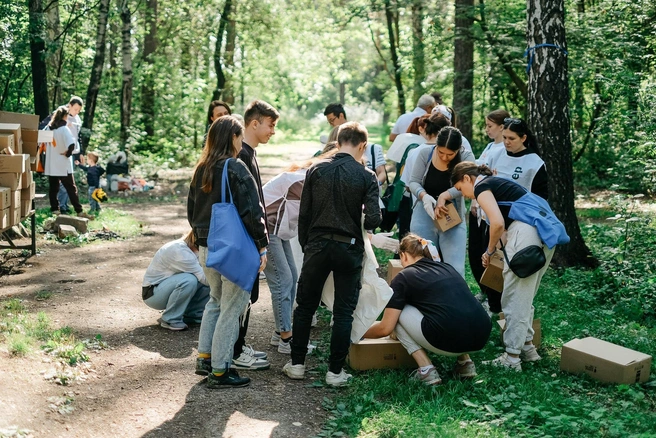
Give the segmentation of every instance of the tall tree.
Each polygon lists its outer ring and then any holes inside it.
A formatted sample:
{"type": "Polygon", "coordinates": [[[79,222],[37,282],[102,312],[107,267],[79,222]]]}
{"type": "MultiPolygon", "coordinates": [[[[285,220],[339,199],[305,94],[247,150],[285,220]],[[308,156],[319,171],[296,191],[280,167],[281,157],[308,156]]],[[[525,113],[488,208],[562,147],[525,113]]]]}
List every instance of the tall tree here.
{"type": "Polygon", "coordinates": [[[45,38],[46,36],[46,25],[42,0],[28,0],[29,14],[29,34],[32,74],[32,79],[34,99],[34,110],[41,120],[45,119],[49,114],[49,100],[47,84],[47,69],[45,60],[46,50],[45,38]]]}
{"type": "Polygon", "coordinates": [[[148,138],[154,137],[154,126],[156,113],[155,108],[155,76],[154,72],[155,56],[158,47],[157,28],[157,16],[158,0],[147,0],[145,14],[145,29],[144,42],[142,54],[144,63],[144,68],[141,92],[141,109],[143,117],[144,129],[148,138]]]}
{"type": "Polygon", "coordinates": [[[535,131],[541,146],[542,156],[549,172],[549,180],[550,202],[555,212],[564,224],[571,239],[569,244],[559,247],[554,257],[554,262],[561,266],[596,266],[597,262],[586,245],[581,234],[575,210],[572,159],[572,148],[570,131],[568,70],[564,7],[564,0],[527,0],[527,39],[529,58],[528,103],[528,115],[529,123],[535,131]]]}
{"type": "Polygon", "coordinates": [[[59,7],[59,0],[54,0],[49,3],[46,12],[48,43],[51,47],[48,51],[48,55],[46,61],[48,67],[55,79],[52,88],[52,98],[53,110],[61,99],[61,77],[60,77],[62,62],[62,45],[58,40],[62,32],[61,27],[59,7]]]}
{"type": "Polygon", "coordinates": [[[216,40],[216,44],[214,54],[214,63],[217,79],[217,84],[214,90],[212,99],[215,100],[220,99],[224,91],[226,83],[226,78],[223,66],[223,45],[225,30],[228,23],[229,23],[232,10],[232,0],[226,0],[223,11],[221,15],[216,40]]]}
{"type": "Polygon", "coordinates": [[[453,105],[458,114],[458,127],[462,133],[467,138],[472,138],[473,100],[474,64],[474,41],[472,33],[474,0],[455,0],[455,26],[454,59],[453,105]]]}
{"type": "Polygon", "coordinates": [[[397,33],[394,28],[395,18],[395,11],[396,1],[389,0],[385,0],[385,14],[390,47],[391,58],[393,67],[394,80],[397,93],[399,114],[403,114],[406,112],[405,101],[405,95],[401,75],[401,68],[397,48],[398,40],[397,33]]]}
{"type": "Polygon", "coordinates": [[[88,87],[86,97],[86,105],[82,127],[80,134],[82,145],[84,151],[88,146],[93,125],[98,95],[100,88],[105,59],[107,27],[110,0],[101,0],[99,7],[94,58],[88,87]]]}
{"type": "Polygon", "coordinates": [[[237,31],[236,30],[236,21],[234,18],[236,14],[236,10],[233,10],[226,27],[225,61],[226,70],[228,74],[226,80],[223,100],[230,104],[234,104],[235,86],[233,78],[233,74],[235,59],[235,52],[237,31]]]}
{"type": "Polygon", "coordinates": [[[424,0],[414,0],[411,6],[412,18],[413,64],[414,72],[413,95],[414,102],[417,102],[425,90],[424,83],[426,79],[425,66],[424,41],[423,30],[424,8],[424,0]]]}
{"type": "Polygon", "coordinates": [[[131,43],[131,38],[132,26],[131,22],[132,14],[129,8],[129,0],[122,0],[120,9],[120,13],[122,24],[122,81],[121,96],[120,119],[120,143],[121,149],[125,149],[129,135],[129,131],[131,116],[131,106],[133,90],[132,54],[131,43]]]}

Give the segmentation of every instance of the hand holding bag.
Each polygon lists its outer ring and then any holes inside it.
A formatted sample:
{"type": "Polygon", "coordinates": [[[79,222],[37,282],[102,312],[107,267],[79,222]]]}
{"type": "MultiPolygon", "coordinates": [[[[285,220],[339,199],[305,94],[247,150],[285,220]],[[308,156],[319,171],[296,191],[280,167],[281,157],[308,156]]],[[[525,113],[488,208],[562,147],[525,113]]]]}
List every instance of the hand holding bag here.
{"type": "Polygon", "coordinates": [[[260,256],[252,238],[248,233],[234,204],[228,178],[228,165],[231,159],[227,159],[224,165],[221,183],[221,202],[213,204],[209,231],[207,239],[208,251],[206,266],[213,268],[229,280],[247,292],[251,292],[258,274],[260,263],[260,256]],[[229,202],[226,202],[226,189],[229,194],[229,202]]]}

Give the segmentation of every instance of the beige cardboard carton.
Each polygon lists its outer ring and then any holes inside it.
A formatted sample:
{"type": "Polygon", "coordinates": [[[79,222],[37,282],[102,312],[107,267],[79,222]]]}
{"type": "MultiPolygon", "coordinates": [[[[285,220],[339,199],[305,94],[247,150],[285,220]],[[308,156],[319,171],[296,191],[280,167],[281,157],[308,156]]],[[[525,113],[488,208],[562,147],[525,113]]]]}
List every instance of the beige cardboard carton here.
{"type": "Polygon", "coordinates": [[[38,149],[38,143],[28,142],[23,142],[23,147],[22,149],[24,154],[27,154],[31,156],[31,157],[35,157],[37,153],[38,149]]]}
{"type": "Polygon", "coordinates": [[[11,149],[15,154],[16,150],[14,148],[14,138],[13,134],[7,133],[0,133],[0,152],[7,148],[11,149]]]}
{"type": "Polygon", "coordinates": [[[26,164],[26,168],[25,172],[22,173],[21,182],[21,189],[24,189],[29,188],[33,181],[33,176],[32,172],[29,168],[29,164],[26,164]]]}
{"type": "Polygon", "coordinates": [[[22,201],[31,200],[35,197],[35,190],[36,184],[37,183],[33,182],[29,185],[29,187],[21,189],[21,199],[22,201]]]}
{"type": "MultiPolygon", "coordinates": [[[[541,319],[534,319],[532,327],[534,331],[533,344],[538,349],[541,345],[541,319]]],[[[496,321],[500,328],[501,340],[502,345],[503,343],[503,334],[505,331],[506,320],[503,317],[502,311],[499,315],[500,320],[496,321]]]]}
{"type": "Polygon", "coordinates": [[[490,258],[488,266],[482,274],[480,283],[498,292],[503,292],[503,288],[504,282],[503,278],[504,260],[503,254],[501,250],[497,250],[490,258]]]}
{"type": "Polygon", "coordinates": [[[454,204],[451,202],[449,202],[445,205],[449,211],[440,218],[435,217],[434,224],[440,231],[444,232],[456,226],[462,222],[462,221],[456,209],[454,204]]]}
{"type": "Polygon", "coordinates": [[[37,115],[16,113],[3,111],[0,111],[0,123],[4,123],[19,124],[24,129],[37,130],[39,123],[39,116],[37,115]]]}
{"type": "Polygon", "coordinates": [[[0,230],[3,230],[9,227],[9,208],[4,209],[0,210],[0,230]]]}
{"type": "Polygon", "coordinates": [[[29,142],[33,143],[52,142],[53,140],[54,131],[36,130],[27,129],[23,128],[21,132],[23,143],[29,142]]]}
{"type": "Polygon", "coordinates": [[[392,284],[391,283],[393,279],[403,268],[399,259],[391,259],[388,261],[387,280],[388,284],[392,284]]]}
{"type": "Polygon", "coordinates": [[[18,154],[16,155],[0,155],[0,173],[16,173],[21,174],[26,171],[29,166],[29,155],[18,154]]]}
{"type": "Polygon", "coordinates": [[[417,363],[408,353],[399,341],[386,338],[380,339],[364,339],[356,343],[351,344],[347,361],[350,367],[356,370],[380,369],[395,368],[417,368],[417,363]]]}
{"type": "Polygon", "coordinates": [[[9,208],[9,227],[20,223],[21,215],[21,194],[20,190],[15,190],[17,191],[12,191],[11,196],[11,204],[9,208]]]}
{"type": "Polygon", "coordinates": [[[652,356],[592,337],[581,339],[575,339],[563,344],[560,367],[564,371],[575,373],[584,373],[597,380],[608,383],[629,384],[641,382],[645,382],[649,379],[652,356]]]}
{"type": "Polygon", "coordinates": [[[22,181],[22,173],[0,173],[0,187],[8,187],[11,191],[15,190],[20,189],[22,181]]]}
{"type": "Polygon", "coordinates": [[[3,210],[9,208],[11,204],[12,200],[11,194],[12,194],[11,188],[7,187],[0,187],[0,210],[3,210]]]}

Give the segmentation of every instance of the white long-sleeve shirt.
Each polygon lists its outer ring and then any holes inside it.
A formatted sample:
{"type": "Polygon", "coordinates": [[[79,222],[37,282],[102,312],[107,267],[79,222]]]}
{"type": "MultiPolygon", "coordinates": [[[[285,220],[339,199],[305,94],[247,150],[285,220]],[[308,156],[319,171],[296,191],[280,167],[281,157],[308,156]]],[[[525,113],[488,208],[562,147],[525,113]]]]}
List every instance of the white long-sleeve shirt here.
{"type": "Polygon", "coordinates": [[[189,273],[195,275],[201,284],[208,285],[205,275],[196,255],[182,239],[179,239],[165,244],[157,251],[145,273],[142,286],[147,287],[147,286],[156,285],[175,274],[180,273],[189,273]]]}

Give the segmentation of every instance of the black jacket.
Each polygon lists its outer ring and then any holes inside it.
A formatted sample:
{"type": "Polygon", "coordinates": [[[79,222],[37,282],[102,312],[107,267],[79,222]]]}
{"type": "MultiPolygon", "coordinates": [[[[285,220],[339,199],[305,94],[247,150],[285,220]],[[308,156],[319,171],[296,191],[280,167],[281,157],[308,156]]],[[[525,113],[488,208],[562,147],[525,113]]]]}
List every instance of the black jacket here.
{"type": "MultiPolygon", "coordinates": [[[[258,250],[265,248],[268,244],[265,215],[264,210],[260,204],[256,185],[252,175],[240,159],[231,160],[228,169],[228,179],[235,206],[249,234],[253,239],[258,250]]],[[[210,193],[203,192],[201,188],[204,169],[197,169],[194,178],[194,182],[190,187],[187,205],[187,212],[188,220],[194,232],[198,246],[207,246],[207,238],[211,219],[212,205],[221,201],[221,193],[222,187],[221,180],[225,160],[217,163],[213,170],[213,187],[210,193]]]]}
{"type": "Polygon", "coordinates": [[[261,178],[257,161],[255,157],[255,150],[251,146],[244,142],[242,142],[242,148],[238,155],[238,158],[241,159],[249,170],[255,181],[257,188],[259,199],[263,210],[265,207],[261,178]]]}

